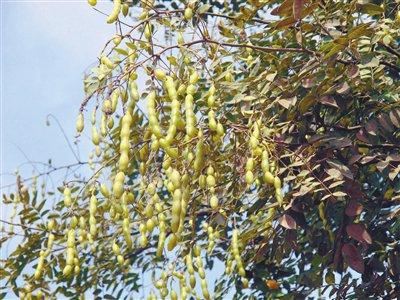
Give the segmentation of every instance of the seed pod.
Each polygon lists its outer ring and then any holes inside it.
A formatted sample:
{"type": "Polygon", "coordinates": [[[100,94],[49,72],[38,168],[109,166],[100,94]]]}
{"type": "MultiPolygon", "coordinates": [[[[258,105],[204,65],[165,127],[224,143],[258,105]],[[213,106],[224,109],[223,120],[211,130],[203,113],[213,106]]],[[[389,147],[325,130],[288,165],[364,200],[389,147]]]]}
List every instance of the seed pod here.
{"type": "Polygon", "coordinates": [[[63,192],[64,196],[64,204],[67,208],[68,207],[72,205],[71,193],[71,190],[67,187],[66,186],[63,192]]]}
{"type": "Polygon", "coordinates": [[[129,11],[129,5],[127,3],[123,3],[125,4],[122,4],[122,10],[123,16],[127,17],[126,16],[128,15],[129,11]]]}
{"type": "Polygon", "coordinates": [[[83,131],[84,127],[84,117],[82,113],[81,112],[78,116],[76,123],[76,129],[78,133],[81,133],[83,131]]]}
{"type": "Polygon", "coordinates": [[[100,137],[98,133],[97,128],[94,124],[92,127],[92,141],[94,145],[99,145],[100,141],[100,137]]]}
{"type": "Polygon", "coordinates": [[[50,232],[51,231],[55,229],[56,227],[56,223],[54,219],[51,219],[48,221],[47,228],[50,232]]]}
{"type": "Polygon", "coordinates": [[[248,185],[252,185],[252,184],[254,180],[254,176],[252,171],[247,171],[245,175],[245,180],[248,185]]]}
{"type": "Polygon", "coordinates": [[[172,234],[168,242],[167,247],[168,251],[172,251],[175,247],[177,245],[178,239],[176,235],[174,234],[172,234]]]}
{"type": "Polygon", "coordinates": [[[111,13],[108,17],[107,19],[107,23],[114,23],[117,19],[121,9],[121,0],[114,0],[113,3],[114,3],[112,12],[111,13]]]}
{"type": "Polygon", "coordinates": [[[166,80],[166,75],[164,71],[159,69],[156,69],[154,72],[154,76],[159,80],[163,81],[166,80]]]}
{"type": "Polygon", "coordinates": [[[114,196],[118,199],[122,196],[124,189],[123,187],[124,183],[125,174],[122,172],[118,172],[114,179],[113,190],[114,196]]]}
{"type": "Polygon", "coordinates": [[[212,195],[210,199],[210,205],[212,209],[216,209],[218,206],[218,198],[214,195],[212,195]]]}
{"type": "Polygon", "coordinates": [[[89,5],[94,6],[97,4],[97,0],[87,0],[89,5]]]}
{"type": "MultiPolygon", "coordinates": [[[[115,66],[113,62],[106,56],[102,56],[100,59],[100,62],[108,68],[112,70],[115,66]]],[[[92,124],[93,122],[93,115],[92,117],[92,124]]],[[[116,0],[119,1],[121,0],[116,0]]]]}
{"type": "Polygon", "coordinates": [[[275,189],[279,190],[278,189],[280,190],[281,188],[281,181],[279,177],[275,176],[274,180],[274,184],[273,182],[275,189]]]}
{"type": "Polygon", "coordinates": [[[192,8],[188,7],[187,7],[184,12],[184,17],[187,21],[191,20],[193,16],[193,12],[192,8]]]}
{"type": "Polygon", "coordinates": [[[150,40],[152,35],[152,28],[150,23],[146,23],[145,27],[144,28],[144,35],[147,40],[150,40]]]}
{"type": "Polygon", "coordinates": [[[63,270],[63,274],[65,277],[69,277],[72,274],[73,268],[71,265],[66,265],[63,270]]]}
{"type": "Polygon", "coordinates": [[[103,182],[100,186],[100,191],[102,195],[106,198],[109,198],[110,197],[110,193],[107,187],[103,182]]]}
{"type": "Polygon", "coordinates": [[[272,173],[271,173],[268,171],[264,173],[264,177],[263,178],[265,183],[270,184],[268,185],[273,185],[274,183],[274,178],[275,178],[272,173]]]}

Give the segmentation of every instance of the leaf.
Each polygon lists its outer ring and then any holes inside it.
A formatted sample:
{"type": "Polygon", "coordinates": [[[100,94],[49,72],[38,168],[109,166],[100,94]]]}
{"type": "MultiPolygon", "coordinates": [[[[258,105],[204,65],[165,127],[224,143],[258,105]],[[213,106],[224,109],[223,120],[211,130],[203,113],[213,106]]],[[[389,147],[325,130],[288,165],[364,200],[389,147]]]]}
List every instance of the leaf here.
{"type": "Polygon", "coordinates": [[[293,15],[295,20],[297,20],[301,19],[302,7],[303,9],[304,1],[302,0],[294,0],[293,3],[293,15]]]}
{"type": "Polygon", "coordinates": [[[350,88],[348,84],[346,83],[348,82],[344,82],[340,84],[337,88],[336,92],[340,94],[344,94],[348,92],[350,88]]]}
{"type": "Polygon", "coordinates": [[[350,200],[346,207],[345,211],[346,215],[351,217],[359,215],[362,211],[363,210],[363,206],[355,200],[350,200]]]}
{"type": "Polygon", "coordinates": [[[368,232],[366,231],[365,227],[361,224],[350,224],[346,226],[346,231],[349,236],[355,239],[360,242],[364,242],[370,244],[372,244],[372,239],[368,232]]]}
{"type": "Polygon", "coordinates": [[[309,108],[314,104],[316,100],[314,96],[313,95],[309,95],[305,97],[300,101],[299,106],[300,113],[304,114],[308,109],[309,108]]]}
{"type": "Polygon", "coordinates": [[[367,137],[366,137],[364,129],[360,129],[356,134],[357,139],[365,143],[370,143],[367,137]]]}
{"type": "Polygon", "coordinates": [[[347,194],[341,191],[336,191],[338,192],[334,192],[333,195],[333,196],[338,197],[342,197],[347,196],[347,194]]]}
{"type": "Polygon", "coordinates": [[[384,9],[378,5],[370,3],[366,3],[364,4],[360,4],[361,8],[361,11],[372,16],[374,15],[381,14],[384,12],[384,9]]]}
{"type": "Polygon", "coordinates": [[[297,100],[296,96],[288,99],[277,99],[277,102],[282,106],[287,109],[288,109],[292,106],[294,106],[297,100]]]}
{"type": "Polygon", "coordinates": [[[324,59],[327,59],[332,56],[338,53],[342,50],[346,48],[346,46],[339,44],[334,44],[334,45],[330,50],[324,57],[324,59]]]}
{"type": "Polygon", "coordinates": [[[373,120],[369,122],[365,125],[365,128],[369,135],[377,136],[376,135],[378,127],[376,122],[373,120]]]}
{"type": "Polygon", "coordinates": [[[126,56],[128,56],[129,55],[127,51],[123,49],[119,48],[115,48],[114,50],[120,54],[126,56]]]}
{"type": "Polygon", "coordinates": [[[347,74],[349,78],[354,78],[358,76],[359,74],[359,70],[357,66],[353,64],[349,64],[347,67],[347,74]]]}
{"type": "Polygon", "coordinates": [[[284,214],[280,219],[279,221],[281,226],[282,226],[288,229],[296,229],[297,225],[295,220],[289,215],[288,214],[284,214]]]}
{"type": "Polygon", "coordinates": [[[331,175],[329,176],[337,180],[341,180],[343,179],[343,175],[342,174],[339,170],[335,168],[331,168],[331,169],[326,170],[327,174],[331,175]]]}
{"type": "Polygon", "coordinates": [[[281,16],[289,14],[290,10],[293,0],[285,0],[281,5],[275,8],[271,11],[271,15],[279,15],[281,16]]]}
{"type": "Polygon", "coordinates": [[[211,7],[211,5],[209,4],[205,4],[201,6],[200,6],[198,10],[196,11],[200,14],[203,14],[207,12],[211,7]]]}
{"type": "Polygon", "coordinates": [[[333,107],[338,108],[337,102],[336,101],[333,96],[327,95],[324,96],[319,99],[319,102],[325,105],[333,107]]]}
{"type": "Polygon", "coordinates": [[[362,257],[360,253],[356,247],[353,244],[347,243],[342,246],[341,252],[342,250],[342,255],[346,263],[354,270],[362,274],[364,271],[364,262],[362,257]]]}
{"type": "Polygon", "coordinates": [[[395,111],[397,110],[393,110],[389,113],[389,117],[392,123],[398,128],[400,127],[400,114],[399,110],[395,111]]]}
{"type": "Polygon", "coordinates": [[[350,29],[347,35],[348,38],[351,39],[355,39],[361,37],[359,36],[365,35],[368,33],[369,29],[369,24],[361,24],[357,26],[350,29]]]}

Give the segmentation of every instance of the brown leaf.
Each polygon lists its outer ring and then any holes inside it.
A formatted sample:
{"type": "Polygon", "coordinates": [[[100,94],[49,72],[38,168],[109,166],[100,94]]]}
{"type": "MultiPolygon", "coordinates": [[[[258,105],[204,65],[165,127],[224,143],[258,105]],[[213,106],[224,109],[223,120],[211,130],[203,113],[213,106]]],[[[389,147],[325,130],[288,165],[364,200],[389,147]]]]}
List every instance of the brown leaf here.
{"type": "Polygon", "coordinates": [[[289,215],[288,214],[284,214],[280,219],[280,225],[288,229],[296,229],[297,225],[295,220],[289,215]]]}
{"type": "Polygon", "coordinates": [[[384,114],[380,114],[378,117],[379,122],[381,126],[389,132],[391,132],[393,130],[393,126],[392,125],[388,119],[388,116],[384,114]]]}
{"type": "Polygon", "coordinates": [[[338,106],[336,100],[331,96],[329,95],[328,95],[321,97],[319,100],[319,102],[325,105],[333,107],[338,108],[338,106]]]}
{"type": "Polygon", "coordinates": [[[314,86],[315,86],[315,78],[311,77],[307,77],[309,78],[304,78],[302,81],[302,86],[305,88],[310,88],[314,86]]]}
{"type": "Polygon", "coordinates": [[[343,94],[348,92],[350,88],[348,84],[346,83],[348,82],[344,82],[342,83],[338,86],[337,87],[337,88],[336,92],[340,94],[343,94]]]}
{"type": "Polygon", "coordinates": [[[361,224],[351,224],[346,226],[346,231],[349,236],[361,242],[366,242],[364,243],[372,244],[372,239],[368,232],[366,231],[365,227],[361,224]]]}
{"type": "Polygon", "coordinates": [[[358,76],[359,72],[359,70],[357,66],[353,64],[349,64],[347,67],[347,74],[350,78],[354,78],[358,76]]]}
{"type": "Polygon", "coordinates": [[[369,122],[365,125],[365,128],[368,133],[368,134],[376,136],[378,127],[376,122],[373,120],[369,122]]]}
{"type": "Polygon", "coordinates": [[[346,215],[351,217],[359,215],[362,211],[363,210],[363,206],[355,200],[350,200],[350,201],[347,205],[346,209],[345,210],[346,215]]]}
{"type": "Polygon", "coordinates": [[[399,110],[395,111],[397,110],[393,110],[389,113],[389,117],[392,123],[398,128],[400,127],[400,114],[399,110]]]}
{"type": "Polygon", "coordinates": [[[287,109],[288,109],[292,106],[297,102],[297,98],[295,97],[291,97],[293,98],[281,99],[277,99],[277,102],[282,106],[287,109]]]}
{"type": "Polygon", "coordinates": [[[293,15],[295,20],[297,20],[301,19],[302,7],[303,9],[304,1],[302,0],[294,0],[293,3],[293,15]]]}
{"type": "Polygon", "coordinates": [[[356,247],[353,244],[347,243],[342,246],[342,255],[346,263],[353,269],[358,272],[362,274],[364,271],[364,262],[362,257],[360,253],[356,247]]]}
{"type": "Polygon", "coordinates": [[[360,129],[357,133],[356,135],[357,139],[365,143],[370,143],[370,142],[366,136],[365,133],[364,129],[360,129]]]}
{"type": "Polygon", "coordinates": [[[270,12],[272,16],[273,15],[287,15],[290,10],[290,8],[292,4],[293,0],[285,0],[281,5],[275,8],[270,12]]]}

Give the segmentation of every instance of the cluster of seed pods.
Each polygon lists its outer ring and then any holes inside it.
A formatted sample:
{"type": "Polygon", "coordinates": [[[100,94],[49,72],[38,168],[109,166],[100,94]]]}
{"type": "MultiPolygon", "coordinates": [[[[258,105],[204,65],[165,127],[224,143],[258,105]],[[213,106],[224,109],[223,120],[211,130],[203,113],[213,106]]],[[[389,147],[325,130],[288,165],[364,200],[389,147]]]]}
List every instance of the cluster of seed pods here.
{"type": "MultiPolygon", "coordinates": [[[[162,298],[185,299],[191,294],[204,299],[210,299],[203,260],[202,249],[212,256],[225,230],[210,219],[202,225],[207,243],[188,243],[196,225],[196,210],[204,209],[209,215],[223,212],[224,194],[219,187],[222,183],[223,175],[219,165],[213,161],[212,152],[216,149],[222,150],[230,133],[225,132],[228,128],[219,112],[223,102],[217,83],[209,82],[200,69],[192,68],[190,59],[184,49],[180,49],[186,70],[180,75],[158,68],[145,68],[149,79],[146,84],[147,88],[143,93],[139,92],[137,81],[138,77],[137,61],[140,54],[135,44],[127,48],[128,57],[121,62],[105,55],[100,56],[99,73],[101,78],[111,77],[120,66],[126,73],[121,80],[108,85],[101,103],[97,103],[91,115],[91,140],[95,148],[90,157],[90,168],[95,168],[93,152],[106,166],[112,165],[110,174],[104,175],[101,168],[96,171],[83,194],[75,195],[71,184],[66,184],[63,190],[64,198],[63,202],[71,217],[69,226],[65,226],[66,236],[65,264],[63,268],[64,276],[70,278],[80,272],[79,253],[76,240],[84,247],[88,241],[94,254],[96,241],[105,237],[105,227],[114,226],[115,230],[109,247],[119,266],[125,270],[129,264],[128,253],[135,248],[155,247],[155,261],[163,257],[177,256],[178,261],[172,268],[162,271],[160,278],[153,283],[162,298]],[[88,212],[80,212],[77,208],[80,197],[88,200],[88,212]],[[167,283],[174,280],[179,282],[180,295],[172,289],[167,289],[167,283]],[[101,114],[98,121],[97,116],[97,107],[101,107],[101,114]],[[182,266],[184,271],[176,269],[175,265],[182,266]],[[79,230],[76,238],[76,227],[79,222],[79,230]],[[196,286],[203,295],[197,295],[196,286]],[[148,111],[142,113],[142,106],[148,111]],[[200,278],[198,287],[196,277],[200,278]],[[143,99],[144,105],[138,104],[143,99]]],[[[251,191],[261,181],[274,188],[276,201],[283,205],[282,183],[278,175],[277,162],[273,160],[273,147],[263,142],[262,133],[265,127],[260,119],[249,121],[246,142],[248,155],[241,181],[244,185],[243,191],[251,191]]],[[[250,285],[246,276],[245,264],[241,255],[246,247],[240,243],[240,225],[235,225],[232,234],[229,251],[226,256],[226,273],[237,272],[244,288],[250,285]]],[[[127,16],[129,7],[117,0],[107,22],[112,23],[118,19],[120,12],[127,16]]],[[[43,272],[46,257],[55,237],[50,234],[47,250],[41,252],[35,278],[39,280],[43,272]]],[[[84,133],[85,122],[84,107],[82,107],[76,122],[76,130],[79,136],[84,133]]],[[[151,43],[154,27],[147,21],[142,28],[145,39],[151,43]]],[[[145,20],[149,13],[152,3],[142,3],[143,11],[138,20],[145,20]]],[[[193,17],[193,8],[189,4],[184,11],[184,18],[190,21],[193,17]]],[[[228,70],[223,78],[227,83],[235,80],[233,70],[228,70]]],[[[124,37],[117,34],[112,40],[116,46],[120,45],[124,37]]],[[[177,44],[184,45],[183,35],[179,31],[177,44]]],[[[147,299],[157,299],[156,293],[152,290],[147,299]]],[[[275,211],[274,207],[268,213],[273,217],[275,211]]],[[[89,0],[90,5],[96,5],[96,0],[89,0]]],[[[54,226],[49,226],[49,231],[54,230],[54,226]]]]}

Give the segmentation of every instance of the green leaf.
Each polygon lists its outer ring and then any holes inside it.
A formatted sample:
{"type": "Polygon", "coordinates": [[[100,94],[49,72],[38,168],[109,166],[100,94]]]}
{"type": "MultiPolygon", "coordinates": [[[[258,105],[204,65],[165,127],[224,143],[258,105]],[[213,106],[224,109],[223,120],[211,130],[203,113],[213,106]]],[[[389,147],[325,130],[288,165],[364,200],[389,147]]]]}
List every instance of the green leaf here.
{"type": "Polygon", "coordinates": [[[371,3],[368,3],[364,4],[360,4],[362,12],[368,14],[372,16],[376,15],[381,14],[384,12],[384,8],[381,7],[381,6],[371,3]]]}

